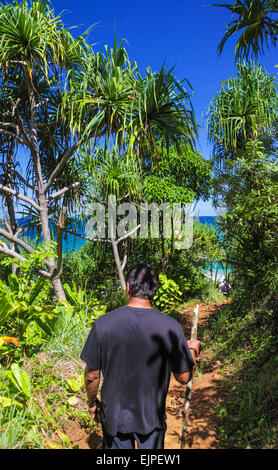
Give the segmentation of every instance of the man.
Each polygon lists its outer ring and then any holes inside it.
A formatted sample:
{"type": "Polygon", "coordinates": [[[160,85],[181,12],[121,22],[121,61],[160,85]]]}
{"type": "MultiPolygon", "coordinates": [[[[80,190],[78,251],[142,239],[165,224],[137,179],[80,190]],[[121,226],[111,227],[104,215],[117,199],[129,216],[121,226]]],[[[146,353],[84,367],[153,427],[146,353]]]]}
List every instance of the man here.
{"type": "Polygon", "coordinates": [[[133,449],[136,441],[139,449],[163,449],[166,428],[165,415],[165,403],[172,371],[177,381],[185,385],[190,381],[194,367],[195,361],[200,349],[200,341],[186,341],[180,324],[174,319],[151,307],[151,301],[158,289],[158,277],[154,269],[146,264],[137,264],[127,273],[127,290],[128,304],[104,315],[95,321],[80,357],[86,362],[85,380],[91,416],[96,421],[96,411],[99,407],[103,433],[103,449],[133,449]],[[96,400],[98,390],[101,370],[103,375],[103,382],[101,390],[101,403],[96,400]]]}

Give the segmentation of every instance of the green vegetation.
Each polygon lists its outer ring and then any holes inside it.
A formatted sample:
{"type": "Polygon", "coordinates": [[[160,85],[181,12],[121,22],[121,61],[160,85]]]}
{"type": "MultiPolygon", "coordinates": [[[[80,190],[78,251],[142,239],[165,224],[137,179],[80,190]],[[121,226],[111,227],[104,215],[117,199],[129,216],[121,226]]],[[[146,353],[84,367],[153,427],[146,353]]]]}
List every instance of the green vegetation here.
{"type": "Polygon", "coordinates": [[[212,355],[211,360],[217,360],[221,362],[221,370],[224,376],[222,387],[223,398],[217,406],[218,424],[217,422],[218,444],[220,448],[275,448],[277,436],[277,406],[278,398],[277,355],[277,313],[268,306],[258,305],[256,310],[251,308],[246,298],[245,303],[235,301],[218,309],[212,318],[205,334],[207,347],[211,347],[212,355]]]}
{"type": "Polygon", "coordinates": [[[223,376],[223,398],[217,407],[219,446],[225,448],[277,448],[278,398],[277,356],[278,250],[277,82],[256,62],[248,61],[251,51],[256,56],[263,46],[276,45],[277,24],[272,15],[277,13],[276,2],[246,1],[225,6],[240,18],[231,23],[219,47],[220,53],[227,39],[238,29],[245,29],[236,46],[237,76],[226,77],[208,107],[208,137],[214,149],[210,162],[196,150],[197,126],[191,100],[192,88],[187,79],[180,80],[164,66],[154,73],[149,66],[144,72],[129,57],[122,41],[96,54],[85,33],[75,39],[47,1],[17,1],[0,5],[0,152],[0,194],[7,210],[0,231],[0,448],[75,448],[67,430],[76,425],[88,435],[99,431],[88,412],[80,352],[96,318],[126,302],[125,272],[136,262],[152,264],[159,274],[159,289],[153,301],[154,307],[179,320],[181,309],[199,302],[219,304],[203,336],[204,348],[210,351],[209,361],[220,360],[223,376]],[[149,228],[146,237],[134,236],[139,229],[125,214],[116,214],[115,223],[124,222],[124,235],[114,232],[113,223],[104,237],[96,238],[94,223],[88,228],[94,210],[92,204],[99,203],[105,224],[111,195],[116,203],[129,203],[134,208],[147,203],[168,203],[172,216],[177,203],[184,209],[194,201],[211,199],[223,212],[217,219],[217,227],[194,220],[192,241],[186,249],[179,249],[178,242],[184,241],[181,231],[172,229],[169,237],[162,237],[162,220],[155,238],[149,228]],[[230,302],[218,290],[220,268],[233,287],[230,302]],[[84,247],[66,252],[64,243],[68,236],[86,238],[84,247]],[[19,164],[18,149],[24,149],[27,168],[23,171],[19,164]],[[260,22],[256,18],[260,7],[260,22]]]}

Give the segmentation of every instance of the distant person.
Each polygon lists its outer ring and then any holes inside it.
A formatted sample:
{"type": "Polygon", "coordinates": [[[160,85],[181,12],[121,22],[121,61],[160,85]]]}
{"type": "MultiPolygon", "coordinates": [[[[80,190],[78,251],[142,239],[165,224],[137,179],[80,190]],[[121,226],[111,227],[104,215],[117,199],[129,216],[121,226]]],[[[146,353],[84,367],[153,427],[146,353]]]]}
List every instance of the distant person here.
{"type": "Polygon", "coordinates": [[[200,350],[200,341],[196,340],[187,341],[179,323],[174,319],[153,308],[150,303],[158,289],[158,277],[154,269],[146,264],[137,264],[130,269],[127,275],[127,293],[128,303],[98,318],[94,323],[80,357],[86,362],[85,380],[90,412],[93,419],[101,421],[103,433],[103,449],[135,449],[135,439],[139,449],[163,449],[166,429],[165,410],[165,403],[172,371],[178,383],[185,385],[190,381],[194,370],[195,360],[200,350]],[[104,376],[101,391],[101,403],[97,399],[101,371],[104,376]]]}
{"type": "Polygon", "coordinates": [[[225,295],[228,295],[229,291],[230,290],[232,289],[230,284],[228,284],[225,278],[224,278],[222,282],[220,283],[218,287],[219,287],[219,292],[225,295]]]}

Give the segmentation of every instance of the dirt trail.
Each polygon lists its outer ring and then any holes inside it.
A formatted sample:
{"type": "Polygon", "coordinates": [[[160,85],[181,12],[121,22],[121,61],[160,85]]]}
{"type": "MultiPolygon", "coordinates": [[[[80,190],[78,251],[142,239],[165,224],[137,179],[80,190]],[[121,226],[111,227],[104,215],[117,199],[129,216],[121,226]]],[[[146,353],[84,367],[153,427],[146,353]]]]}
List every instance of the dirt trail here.
{"type": "MultiPolygon", "coordinates": [[[[196,375],[193,380],[192,395],[190,410],[190,417],[187,431],[186,444],[186,449],[217,449],[215,426],[215,405],[222,395],[219,386],[224,379],[218,371],[219,364],[215,363],[204,368],[200,377],[196,375]]],[[[165,449],[179,449],[182,429],[182,411],[184,402],[186,386],[179,385],[172,376],[166,402],[167,410],[167,429],[165,441],[165,449]]],[[[102,437],[101,430],[99,430],[89,436],[77,424],[71,423],[68,429],[65,430],[71,441],[71,447],[76,444],[82,449],[100,449],[102,445],[102,437]]],[[[198,332],[205,328],[209,318],[220,304],[199,304],[199,311],[198,332]]],[[[193,305],[181,312],[182,317],[181,322],[186,338],[190,338],[191,325],[193,310],[193,305]]],[[[199,361],[201,361],[210,353],[206,351],[200,354],[199,361]]]]}
{"type": "MultiPolygon", "coordinates": [[[[218,371],[219,364],[215,363],[206,367],[202,372],[201,376],[194,376],[192,388],[192,395],[186,441],[186,449],[217,449],[215,425],[215,408],[216,402],[221,398],[221,393],[219,386],[224,379],[218,371]]],[[[178,384],[172,376],[166,403],[167,407],[167,430],[165,444],[165,449],[179,449],[182,429],[182,412],[185,399],[185,393],[186,387],[178,384]]],[[[199,304],[199,310],[198,333],[207,326],[208,319],[220,304],[199,304]]],[[[193,307],[190,307],[182,312],[182,325],[187,339],[190,339],[190,334],[193,311],[193,307]]],[[[198,360],[202,361],[209,352],[201,352],[200,356],[198,360]]]]}

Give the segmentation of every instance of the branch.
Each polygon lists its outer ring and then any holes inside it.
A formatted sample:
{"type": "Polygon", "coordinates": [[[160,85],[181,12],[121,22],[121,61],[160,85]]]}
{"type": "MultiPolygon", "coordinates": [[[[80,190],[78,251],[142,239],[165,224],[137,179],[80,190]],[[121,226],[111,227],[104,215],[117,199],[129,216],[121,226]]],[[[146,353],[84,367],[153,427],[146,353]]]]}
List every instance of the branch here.
{"type": "Polygon", "coordinates": [[[17,198],[22,200],[30,204],[31,204],[39,213],[41,209],[39,205],[33,200],[28,197],[21,194],[17,192],[17,191],[10,188],[1,184],[0,185],[0,191],[2,191],[13,195],[17,198]]]}
{"type": "MultiPolygon", "coordinates": [[[[1,252],[13,258],[15,258],[22,262],[23,262],[27,261],[25,257],[22,256],[13,250],[10,250],[6,244],[7,243],[2,242],[0,245],[0,252],[1,252]]],[[[42,269],[39,269],[38,272],[44,277],[51,279],[51,274],[48,272],[42,269]]]]}
{"type": "Polygon", "coordinates": [[[11,127],[16,129],[17,131],[18,127],[16,124],[7,122],[0,122],[0,126],[5,127],[11,127]]]}
{"type": "Polygon", "coordinates": [[[22,227],[19,227],[15,234],[15,236],[17,236],[23,231],[22,227]]]}
{"type": "Polygon", "coordinates": [[[83,239],[90,241],[95,241],[106,242],[110,242],[111,244],[111,240],[107,239],[96,238],[92,238],[85,236],[73,231],[66,229],[64,229],[64,232],[68,233],[83,239]]]}
{"type": "Polygon", "coordinates": [[[11,63],[25,65],[25,66],[27,65],[25,61],[19,60],[9,60],[8,63],[11,63]]]}
{"type": "Polygon", "coordinates": [[[40,128],[47,127],[51,126],[56,125],[60,122],[58,121],[48,121],[44,123],[37,123],[37,126],[40,128]]]}
{"type": "Polygon", "coordinates": [[[123,262],[121,266],[122,268],[122,270],[123,272],[126,266],[127,260],[127,254],[125,254],[123,260],[123,262]]]}
{"type": "MultiPolygon", "coordinates": [[[[16,236],[23,230],[21,228],[17,231],[15,235],[12,232],[11,228],[8,224],[4,218],[3,223],[7,230],[0,228],[0,235],[4,236],[6,238],[10,241],[16,244],[21,246],[26,252],[30,254],[34,253],[34,249],[29,245],[21,239],[16,236]]],[[[49,268],[49,264],[47,260],[43,260],[48,269],[49,268]]],[[[7,246],[3,241],[2,243],[6,246],[7,246]]],[[[26,258],[22,259],[25,260],[25,259],[26,258]]],[[[0,242],[1,244],[1,239],[0,242]]]]}
{"type": "Polygon", "coordinates": [[[84,137],[80,139],[67,151],[66,151],[64,155],[50,176],[44,190],[45,194],[48,191],[51,185],[55,179],[57,175],[61,172],[67,161],[72,155],[79,147],[88,137],[84,138],[84,137]]]}
{"type": "Polygon", "coordinates": [[[35,191],[35,187],[29,184],[27,180],[25,180],[25,178],[21,175],[20,174],[17,170],[14,170],[15,175],[17,176],[20,181],[26,185],[26,186],[34,191],[35,191]]]}
{"type": "Polygon", "coordinates": [[[18,238],[11,232],[0,228],[0,235],[4,236],[6,238],[10,241],[21,246],[24,250],[31,254],[32,253],[34,252],[33,248],[22,240],[18,238]]]}
{"type": "Polygon", "coordinates": [[[39,102],[35,105],[33,106],[37,109],[44,104],[47,104],[45,103],[49,102],[49,98],[46,98],[46,99],[40,102],[39,102]]]}
{"type": "Polygon", "coordinates": [[[88,194],[81,193],[80,196],[82,196],[88,199],[92,199],[97,202],[103,205],[108,206],[108,204],[104,201],[101,200],[95,196],[94,196],[91,194],[88,195],[88,194]]]}
{"type": "Polygon", "coordinates": [[[11,227],[5,219],[3,219],[2,222],[5,227],[7,231],[8,232],[12,234],[13,234],[12,228],[11,227]]]}
{"type": "Polygon", "coordinates": [[[76,187],[81,183],[79,182],[75,182],[77,183],[73,183],[73,184],[63,188],[52,195],[47,199],[52,200],[59,197],[66,192],[70,190],[75,188],[76,187]]]}
{"type": "Polygon", "coordinates": [[[12,257],[18,259],[23,262],[26,261],[26,258],[22,256],[18,253],[13,250],[10,250],[5,242],[1,241],[0,246],[0,251],[7,255],[12,257]]]}
{"type": "Polygon", "coordinates": [[[33,144],[31,140],[28,136],[25,129],[23,122],[18,111],[18,106],[20,101],[19,97],[15,103],[12,98],[13,97],[9,97],[11,103],[13,107],[12,114],[13,117],[14,115],[18,123],[18,126],[25,140],[26,145],[27,145],[31,152],[31,153],[35,151],[33,144]]]}
{"type": "Polygon", "coordinates": [[[11,116],[14,117],[15,112],[18,107],[18,106],[20,102],[20,98],[17,99],[16,104],[13,100],[11,96],[9,96],[9,100],[11,103],[13,107],[12,110],[11,116]]]}
{"type": "Polygon", "coordinates": [[[127,238],[133,234],[135,232],[136,232],[141,225],[140,223],[139,225],[129,232],[122,237],[117,240],[116,243],[117,244],[121,241],[127,238]]]}
{"type": "Polygon", "coordinates": [[[19,135],[12,132],[8,131],[7,131],[3,129],[0,129],[0,134],[7,135],[5,136],[11,137],[16,140],[19,144],[24,145],[26,145],[25,141],[18,136],[19,135]]]}
{"type": "Polygon", "coordinates": [[[90,241],[96,241],[112,243],[116,243],[116,245],[121,241],[126,238],[130,236],[139,228],[141,224],[138,225],[138,226],[133,229],[133,230],[122,237],[116,241],[111,239],[93,238],[88,237],[80,234],[76,232],[66,229],[64,229],[64,232],[68,233],[83,239],[90,241]]]}

